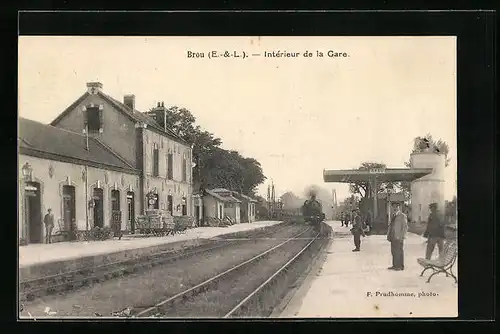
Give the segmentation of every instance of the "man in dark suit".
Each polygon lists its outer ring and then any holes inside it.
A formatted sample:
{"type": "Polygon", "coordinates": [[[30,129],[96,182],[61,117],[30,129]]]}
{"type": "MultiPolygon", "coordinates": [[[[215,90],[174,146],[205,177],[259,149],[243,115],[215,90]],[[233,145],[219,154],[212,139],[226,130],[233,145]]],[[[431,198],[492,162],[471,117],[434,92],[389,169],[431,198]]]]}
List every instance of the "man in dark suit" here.
{"type": "Polygon", "coordinates": [[[51,208],[49,208],[47,213],[44,218],[44,223],[46,230],[46,243],[52,243],[52,238],[51,240],[52,235],[52,231],[54,227],[54,216],[52,212],[51,208]]]}
{"type": "Polygon", "coordinates": [[[391,244],[392,266],[387,269],[391,270],[404,270],[404,241],[408,229],[407,216],[401,211],[401,207],[400,203],[393,203],[393,214],[388,230],[387,239],[391,244]]]}
{"type": "Polygon", "coordinates": [[[437,207],[437,203],[432,203],[429,205],[430,213],[428,220],[427,227],[423,237],[428,237],[426,253],[425,259],[430,260],[433,252],[437,243],[440,258],[443,256],[445,235],[444,222],[442,215],[438,211],[437,207]]]}
{"type": "Polygon", "coordinates": [[[351,251],[356,252],[360,251],[361,237],[361,236],[365,236],[365,234],[363,226],[363,222],[358,210],[356,209],[357,210],[353,210],[352,226],[351,230],[350,230],[354,237],[354,240],[355,248],[351,251]]]}

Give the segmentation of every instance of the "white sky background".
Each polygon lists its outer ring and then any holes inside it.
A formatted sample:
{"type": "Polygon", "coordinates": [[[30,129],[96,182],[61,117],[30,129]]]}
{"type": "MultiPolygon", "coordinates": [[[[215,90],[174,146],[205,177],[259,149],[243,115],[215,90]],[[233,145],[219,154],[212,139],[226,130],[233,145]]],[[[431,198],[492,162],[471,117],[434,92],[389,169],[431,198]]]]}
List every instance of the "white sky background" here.
{"type": "MultiPolygon", "coordinates": [[[[446,199],[451,199],[456,192],[456,37],[118,37],[19,37],[19,116],[48,123],[86,91],[86,82],[101,81],[105,92],[119,100],[126,94],[136,94],[136,108],[144,112],[161,100],[168,106],[175,105],[189,109],[197,119],[199,125],[222,139],[224,148],[238,150],[242,155],[256,158],[261,163],[266,176],[274,181],[277,195],[290,190],[301,196],[308,185],[316,184],[328,189],[336,188],[338,201],[349,195],[347,184],[323,183],[322,169],[356,169],[362,161],[384,162],[390,167],[403,167],[411,152],[414,137],[428,133],[447,142],[450,147],[451,164],[446,169],[446,199]],[[274,58],[252,57],[245,59],[208,59],[207,53],[213,50],[244,51],[248,54],[274,50],[300,52],[322,50],[325,58],[274,58]],[[325,53],[329,50],[348,52],[350,58],[328,58],[325,53]],[[205,52],[204,59],[187,59],[187,50],[205,52]]],[[[267,183],[258,188],[265,198],[267,183]]]]}

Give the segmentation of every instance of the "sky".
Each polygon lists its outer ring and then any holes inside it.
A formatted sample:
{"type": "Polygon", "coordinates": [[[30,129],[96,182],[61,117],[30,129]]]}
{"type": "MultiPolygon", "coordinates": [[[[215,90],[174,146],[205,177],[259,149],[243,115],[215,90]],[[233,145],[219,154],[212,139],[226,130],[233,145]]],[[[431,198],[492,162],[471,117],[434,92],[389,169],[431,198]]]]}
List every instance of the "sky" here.
{"type": "Polygon", "coordinates": [[[414,138],[428,133],[447,142],[450,148],[450,163],[445,172],[445,199],[451,199],[456,193],[456,37],[402,37],[142,37],[20,36],[19,41],[19,116],[46,123],[51,121],[86,91],[86,82],[98,81],[103,84],[103,91],[119,100],[126,94],[135,94],[137,110],[146,111],[162,100],[166,106],[177,106],[189,109],[197,119],[197,124],[222,139],[224,148],[239,151],[243,156],[252,157],[259,161],[268,180],[259,187],[259,193],[265,197],[268,182],[274,182],[277,196],[289,190],[302,197],[306,188],[314,184],[329,190],[335,188],[339,201],[349,196],[347,184],[323,183],[322,169],[355,169],[364,161],[384,162],[388,167],[404,167],[404,162],[408,161],[414,138]],[[207,57],[212,51],[245,54],[245,58],[207,57]],[[264,57],[264,52],[298,52],[300,57],[264,57]],[[345,53],[348,57],[328,57],[327,51],[345,53]],[[202,53],[204,58],[188,58],[188,51],[202,53]],[[304,52],[310,52],[313,57],[304,57],[304,52]],[[324,57],[318,57],[317,51],[323,52],[324,57]]]}

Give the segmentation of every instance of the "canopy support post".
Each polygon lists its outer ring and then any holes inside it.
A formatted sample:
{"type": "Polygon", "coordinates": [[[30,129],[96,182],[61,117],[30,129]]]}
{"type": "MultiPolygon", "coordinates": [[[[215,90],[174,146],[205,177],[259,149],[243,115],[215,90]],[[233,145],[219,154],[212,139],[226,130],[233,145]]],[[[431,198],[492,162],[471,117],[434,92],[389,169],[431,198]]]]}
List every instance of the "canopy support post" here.
{"type": "Polygon", "coordinates": [[[377,219],[378,217],[378,212],[377,193],[377,182],[376,177],[371,177],[370,180],[370,190],[372,198],[373,206],[373,219],[377,219]]]}

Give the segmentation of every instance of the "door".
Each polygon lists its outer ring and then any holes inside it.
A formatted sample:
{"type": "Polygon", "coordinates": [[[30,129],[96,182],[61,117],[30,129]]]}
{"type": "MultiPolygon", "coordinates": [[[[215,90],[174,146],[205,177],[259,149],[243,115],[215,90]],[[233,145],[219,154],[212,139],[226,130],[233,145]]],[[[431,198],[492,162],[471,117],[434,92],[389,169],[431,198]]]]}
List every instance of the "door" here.
{"type": "Polygon", "coordinates": [[[35,182],[27,182],[25,189],[25,204],[26,202],[25,214],[27,233],[27,243],[41,243],[43,239],[43,222],[41,210],[41,203],[40,184],[35,182]]]}
{"type": "Polygon", "coordinates": [[[195,214],[196,223],[199,224],[200,222],[200,207],[201,206],[198,205],[194,206],[195,214]]]}
{"type": "Polygon", "coordinates": [[[128,223],[131,229],[131,233],[134,234],[135,232],[135,208],[134,193],[132,192],[127,192],[127,199],[128,219],[128,223]]]}
{"type": "Polygon", "coordinates": [[[248,223],[249,221],[249,215],[248,208],[248,204],[242,203],[241,205],[240,212],[241,214],[240,219],[242,223],[248,223]]]}
{"type": "Polygon", "coordinates": [[[104,227],[104,223],[103,204],[103,189],[98,188],[94,188],[93,193],[94,206],[93,211],[93,215],[94,227],[100,227],[100,228],[104,227]]]}
{"type": "Polygon", "coordinates": [[[187,215],[187,200],[184,196],[184,198],[182,198],[182,215],[185,216],[187,215]]]}
{"type": "Polygon", "coordinates": [[[169,212],[170,210],[170,214],[173,215],[173,199],[172,195],[168,195],[167,198],[167,205],[168,203],[167,208],[169,212]]]}
{"type": "Polygon", "coordinates": [[[202,204],[201,209],[201,226],[204,226],[205,222],[205,216],[206,208],[205,204],[202,204]]]}
{"type": "Polygon", "coordinates": [[[64,227],[66,231],[69,231],[68,236],[69,240],[74,240],[76,236],[75,231],[76,227],[75,202],[75,188],[72,186],[63,186],[63,213],[64,227]]]}

